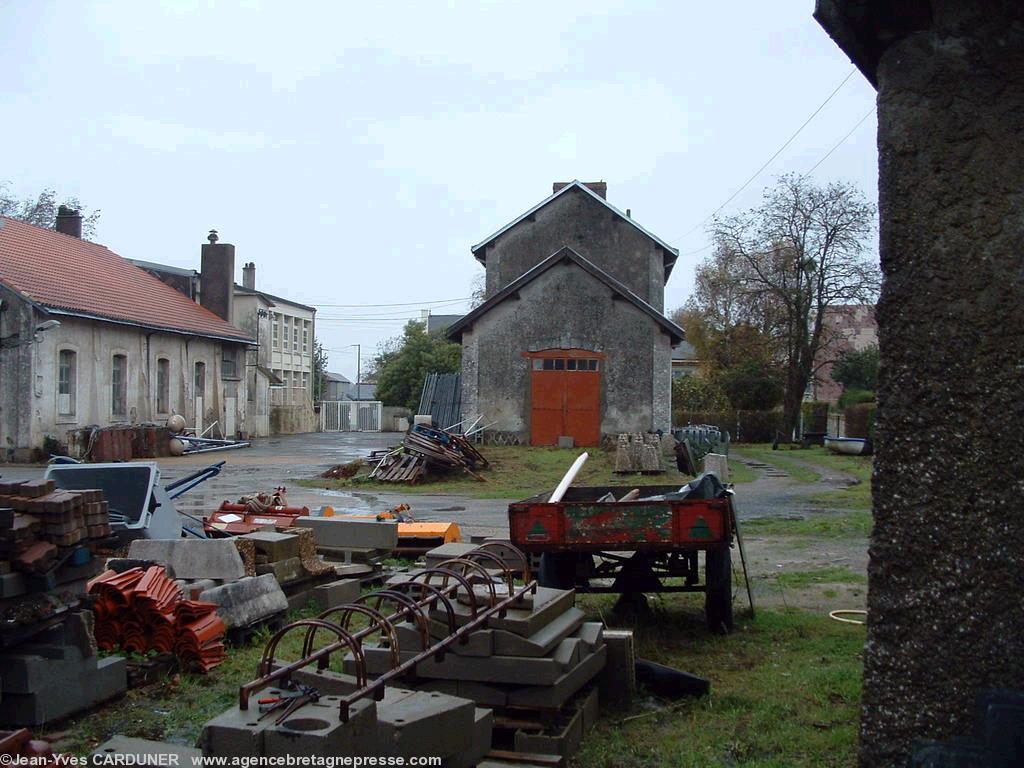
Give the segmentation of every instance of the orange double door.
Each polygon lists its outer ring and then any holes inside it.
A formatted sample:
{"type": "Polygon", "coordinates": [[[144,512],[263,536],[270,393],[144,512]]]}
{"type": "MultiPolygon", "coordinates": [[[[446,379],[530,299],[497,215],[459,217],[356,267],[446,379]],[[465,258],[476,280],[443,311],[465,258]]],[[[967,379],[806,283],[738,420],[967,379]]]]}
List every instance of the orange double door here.
{"type": "Polygon", "coordinates": [[[572,436],[577,446],[599,445],[600,440],[600,383],[603,355],[583,350],[548,350],[525,355],[531,359],[531,445],[556,445],[560,436],[572,436]]]}

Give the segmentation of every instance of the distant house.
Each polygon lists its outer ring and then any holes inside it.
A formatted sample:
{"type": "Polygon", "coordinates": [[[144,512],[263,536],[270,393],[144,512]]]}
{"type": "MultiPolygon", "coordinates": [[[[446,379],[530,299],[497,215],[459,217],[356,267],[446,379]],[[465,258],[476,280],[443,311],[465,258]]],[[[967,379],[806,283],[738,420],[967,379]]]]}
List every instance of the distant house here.
{"type": "Polygon", "coordinates": [[[699,361],[697,358],[696,352],[692,345],[685,341],[681,341],[672,351],[672,356],[671,361],[673,378],[696,374],[699,368],[699,361]]]}
{"type": "Polygon", "coordinates": [[[343,375],[338,373],[327,372],[324,374],[325,384],[321,399],[325,401],[337,401],[349,399],[349,392],[352,386],[352,382],[343,375]]]}
{"type": "Polygon", "coordinates": [[[486,295],[483,303],[447,328],[448,337],[463,343],[461,417],[491,425],[486,436],[498,441],[553,445],[563,436],[572,437],[577,445],[596,445],[605,436],[670,428],[672,349],[684,339],[684,330],[663,315],[664,288],[678,256],[677,250],[606,201],[606,183],[555,183],[552,194],[474,246],[471,252],[486,269],[486,295]]]}
{"type": "Polygon", "coordinates": [[[56,232],[0,216],[0,456],[19,460],[41,445],[47,436],[65,441],[68,432],[85,426],[164,421],[172,414],[182,414],[190,427],[216,424],[212,433],[232,436],[251,433],[245,372],[246,354],[255,339],[228,321],[219,300],[231,286],[210,284],[202,306],[102,245],[81,240],[81,216],[61,206],[56,232]]]}
{"type": "Polygon", "coordinates": [[[350,385],[350,388],[347,399],[361,401],[374,401],[377,399],[376,394],[376,383],[363,382],[356,385],[350,385]]]}
{"type": "Polygon", "coordinates": [[[463,315],[452,315],[454,314],[441,315],[431,314],[428,312],[425,317],[426,321],[426,329],[428,333],[441,333],[445,331],[463,317],[463,315]]]}
{"type": "Polygon", "coordinates": [[[878,330],[874,305],[842,305],[827,308],[824,323],[824,333],[826,342],[821,348],[817,356],[818,370],[808,389],[806,399],[836,403],[842,394],[843,386],[832,379],[831,374],[834,362],[846,351],[860,351],[870,346],[878,344],[878,330]]]}
{"type": "Polygon", "coordinates": [[[205,274],[207,283],[228,281],[232,291],[223,300],[224,306],[233,323],[257,340],[246,362],[254,435],[283,434],[314,431],[313,390],[313,344],[315,336],[316,308],[256,289],[256,265],[252,262],[244,264],[241,284],[235,283],[234,245],[218,242],[217,232],[211,231],[209,245],[202,245],[200,271],[141,261],[132,262],[187,296],[202,302],[205,274]]]}

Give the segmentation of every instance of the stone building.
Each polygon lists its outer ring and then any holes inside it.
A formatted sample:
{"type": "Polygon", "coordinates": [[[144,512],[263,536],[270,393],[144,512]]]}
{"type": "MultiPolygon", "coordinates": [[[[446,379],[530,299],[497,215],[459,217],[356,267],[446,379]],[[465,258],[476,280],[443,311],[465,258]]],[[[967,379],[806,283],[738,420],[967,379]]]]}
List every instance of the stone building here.
{"type": "Polygon", "coordinates": [[[806,399],[836,404],[843,392],[843,386],[832,379],[831,374],[835,362],[846,352],[859,351],[878,344],[878,330],[874,305],[840,305],[826,308],[823,326],[823,337],[825,341],[818,352],[815,368],[816,372],[808,390],[806,399]]]}
{"type": "Polygon", "coordinates": [[[671,427],[671,349],[683,340],[684,330],[663,315],[664,288],[679,252],[607,202],[605,183],[555,183],[553,194],[472,248],[473,255],[486,267],[486,301],[446,329],[449,337],[463,344],[462,417],[472,420],[481,415],[493,440],[541,445],[555,444],[563,436],[573,437],[577,445],[597,445],[603,436],[671,427]]]}
{"type": "Polygon", "coordinates": [[[244,364],[251,337],[206,307],[201,306],[105,247],[81,239],[81,217],[63,207],[54,232],[2,216],[0,222],[0,458],[25,459],[49,437],[64,442],[69,431],[92,425],[165,421],[172,413],[182,414],[188,424],[217,422],[215,433],[235,437],[249,432],[244,364]]]}

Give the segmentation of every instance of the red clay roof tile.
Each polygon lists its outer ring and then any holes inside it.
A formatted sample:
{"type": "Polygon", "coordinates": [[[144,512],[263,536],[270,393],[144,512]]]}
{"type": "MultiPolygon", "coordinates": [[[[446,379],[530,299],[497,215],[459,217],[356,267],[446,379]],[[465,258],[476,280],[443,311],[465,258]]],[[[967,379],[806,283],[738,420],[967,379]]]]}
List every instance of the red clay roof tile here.
{"type": "Polygon", "coordinates": [[[253,342],[245,333],[143,270],[103,246],[6,217],[0,217],[0,281],[48,309],[141,325],[153,329],[246,342],[253,342]]]}

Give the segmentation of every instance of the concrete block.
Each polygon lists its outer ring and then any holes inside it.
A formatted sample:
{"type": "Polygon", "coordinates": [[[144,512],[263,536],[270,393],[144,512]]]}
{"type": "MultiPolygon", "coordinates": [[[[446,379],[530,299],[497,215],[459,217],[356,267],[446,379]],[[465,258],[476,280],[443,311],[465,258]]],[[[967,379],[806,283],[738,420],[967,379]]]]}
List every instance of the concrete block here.
{"type": "Polygon", "coordinates": [[[715,474],[718,479],[723,483],[729,482],[729,476],[728,459],[725,455],[713,453],[707,453],[703,460],[703,472],[709,472],[715,474]]]}
{"type": "Polygon", "coordinates": [[[587,651],[592,652],[603,643],[604,626],[599,622],[587,622],[582,624],[572,636],[581,639],[587,651]]]}
{"type": "MultiPolygon", "coordinates": [[[[317,670],[315,664],[292,673],[291,678],[295,682],[314,687],[319,690],[322,696],[345,696],[357,690],[356,680],[354,676],[330,670],[317,670]]],[[[324,635],[329,634],[323,631],[324,635]]]]}
{"type": "Polygon", "coordinates": [[[581,649],[583,646],[582,640],[578,638],[565,638],[556,648],[551,658],[564,670],[572,668],[578,664],[581,659],[581,649]]]}
{"type": "Polygon", "coordinates": [[[504,618],[495,616],[488,619],[488,626],[495,629],[502,629],[524,637],[535,635],[541,628],[549,624],[574,606],[575,590],[560,590],[542,587],[538,587],[537,592],[533,599],[533,607],[529,610],[509,609],[504,618]]]}
{"type": "Polygon", "coordinates": [[[282,560],[278,560],[270,563],[256,565],[256,575],[272,574],[279,584],[287,584],[299,580],[305,576],[305,572],[302,566],[301,560],[297,557],[294,557],[282,560]]]}
{"type": "Polygon", "coordinates": [[[288,610],[288,600],[273,575],[267,574],[255,577],[248,577],[206,590],[199,596],[200,600],[216,604],[218,614],[228,627],[244,627],[275,614],[288,610]]]}
{"type": "Polygon", "coordinates": [[[564,639],[569,636],[582,625],[585,615],[583,611],[573,607],[542,627],[531,636],[525,637],[503,630],[494,630],[494,652],[499,655],[533,657],[546,656],[564,639]]]}
{"type": "Polygon", "coordinates": [[[492,748],[493,713],[491,709],[475,708],[472,739],[468,749],[450,760],[447,768],[471,768],[476,765],[492,748]]]}
{"type": "MultiPolygon", "coordinates": [[[[461,656],[447,652],[441,661],[433,657],[417,664],[416,674],[421,677],[523,685],[551,685],[569,669],[554,658],[526,658],[501,656],[477,657],[461,656]]],[[[391,669],[390,649],[363,643],[368,675],[377,676],[391,669]]],[[[579,640],[567,639],[565,643],[573,645],[564,656],[570,663],[578,659],[579,640]]],[[[346,657],[344,671],[352,675],[355,669],[354,662],[350,657],[346,657]]],[[[403,662],[413,657],[417,652],[404,652],[399,655],[403,662]]]]}
{"type": "Polygon", "coordinates": [[[397,548],[397,523],[336,517],[325,518],[309,517],[303,521],[303,526],[312,529],[318,547],[352,549],[364,548],[390,550],[397,548]]]}
{"type": "MultiPolygon", "coordinates": [[[[94,667],[92,658],[85,662],[78,662],[78,670],[73,673],[69,672],[55,679],[46,680],[45,684],[26,693],[11,692],[8,686],[8,678],[4,676],[4,692],[0,707],[0,726],[39,726],[67,716],[119,695],[126,690],[126,660],[118,655],[100,659],[94,667]]],[[[55,661],[43,659],[44,663],[56,667],[55,661]]],[[[33,679],[32,684],[39,681],[33,679]]]]}
{"type": "Polygon", "coordinates": [[[338,697],[328,696],[302,707],[279,725],[274,724],[274,717],[266,718],[271,723],[263,731],[263,757],[313,756],[322,757],[341,755],[376,755],[379,751],[377,713],[377,704],[371,699],[364,699],[351,704],[348,722],[341,722],[338,697]]]}
{"type": "Polygon", "coordinates": [[[322,610],[332,608],[342,604],[354,602],[359,596],[361,592],[361,582],[357,579],[343,579],[314,587],[311,598],[313,603],[322,610]]]}
{"type": "Polygon", "coordinates": [[[9,598],[19,596],[25,594],[26,590],[24,575],[19,572],[13,572],[0,575],[0,598],[9,598]]]}
{"type": "Polygon", "coordinates": [[[203,752],[198,748],[131,737],[116,735],[94,749],[90,757],[97,761],[108,760],[113,756],[130,756],[138,759],[133,764],[138,765],[159,764],[154,761],[146,763],[145,758],[153,757],[161,755],[172,755],[177,757],[177,765],[181,768],[186,768],[192,765],[192,760],[201,756],[203,752]]]}
{"type": "Polygon", "coordinates": [[[434,756],[451,757],[468,751],[472,741],[476,707],[471,701],[437,692],[417,691],[393,701],[382,701],[377,710],[379,741],[381,754],[389,756],[401,756],[406,758],[434,756]]]}
{"type": "MultiPolygon", "coordinates": [[[[450,647],[450,651],[461,656],[470,656],[489,657],[494,653],[493,638],[493,630],[478,630],[467,637],[465,643],[457,643],[450,647]]],[[[404,622],[395,626],[400,648],[403,652],[423,650],[422,636],[417,625],[410,622],[404,622]]],[[[431,621],[430,634],[432,640],[442,637],[447,636],[447,624],[431,621]]]]}
{"type": "Polygon", "coordinates": [[[606,660],[607,646],[602,646],[598,650],[586,657],[574,668],[564,673],[552,685],[529,686],[508,692],[508,706],[517,707],[541,707],[549,709],[558,709],[580,689],[597,676],[604,667],[606,660]]]}
{"type": "Polygon", "coordinates": [[[566,723],[550,727],[541,733],[529,733],[522,731],[516,731],[514,738],[514,747],[517,752],[536,754],[557,754],[567,757],[574,755],[579,749],[583,735],[583,712],[579,709],[575,709],[566,723]]]}
{"type": "Polygon", "coordinates": [[[603,634],[604,645],[608,652],[606,665],[598,678],[598,682],[602,701],[608,706],[627,708],[631,705],[636,695],[637,686],[635,667],[635,650],[633,632],[629,630],[614,630],[606,629],[603,634]]]}
{"type": "Polygon", "coordinates": [[[600,716],[599,701],[599,693],[597,687],[595,686],[588,691],[584,689],[579,707],[583,714],[583,724],[584,734],[591,729],[596,723],[600,716]]]}
{"type": "Polygon", "coordinates": [[[204,592],[217,586],[217,581],[210,579],[199,579],[194,581],[188,582],[183,592],[186,599],[195,600],[199,600],[199,596],[204,592]]]}
{"type": "Polygon", "coordinates": [[[229,581],[243,578],[245,574],[244,562],[231,539],[175,539],[171,540],[137,539],[130,544],[129,558],[148,560],[165,563],[172,578],[191,579],[211,578],[229,581]]]}
{"type": "Polygon", "coordinates": [[[204,756],[263,756],[263,732],[272,722],[271,718],[258,720],[260,714],[254,702],[248,710],[242,710],[235,706],[207,722],[202,729],[198,742],[204,756]]]}
{"type": "Polygon", "coordinates": [[[435,679],[437,680],[424,680],[417,682],[417,690],[434,691],[470,700],[482,707],[504,707],[507,702],[507,686],[494,685],[473,681],[435,679]]]}
{"type": "Polygon", "coordinates": [[[435,567],[444,560],[463,557],[467,553],[477,549],[478,545],[470,543],[455,542],[451,542],[434,548],[425,553],[425,559],[426,567],[431,568],[435,567]]]}
{"type": "Polygon", "coordinates": [[[260,531],[241,536],[240,539],[253,542],[258,555],[263,555],[269,562],[273,562],[300,557],[299,546],[299,538],[296,534],[282,533],[271,531],[260,531]]]}

